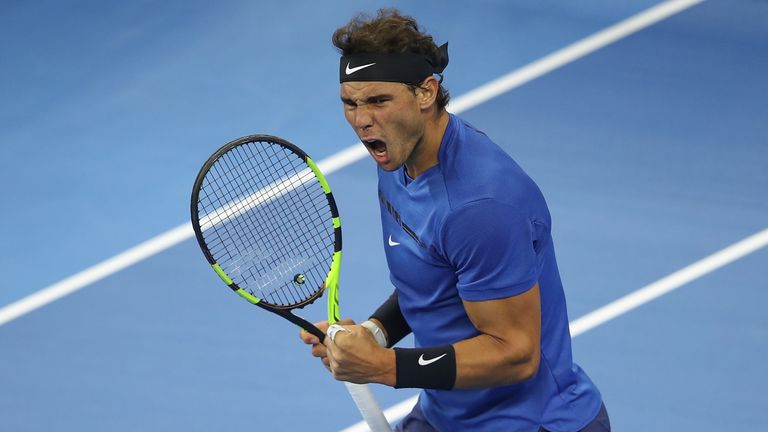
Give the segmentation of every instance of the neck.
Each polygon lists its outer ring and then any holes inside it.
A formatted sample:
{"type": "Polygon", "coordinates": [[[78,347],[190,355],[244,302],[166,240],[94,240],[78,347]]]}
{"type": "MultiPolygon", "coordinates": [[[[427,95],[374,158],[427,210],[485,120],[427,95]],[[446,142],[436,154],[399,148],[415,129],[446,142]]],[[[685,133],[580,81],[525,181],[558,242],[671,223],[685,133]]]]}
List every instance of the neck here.
{"type": "Polygon", "coordinates": [[[447,111],[443,109],[437,113],[429,117],[425,123],[424,133],[415,148],[411,158],[405,164],[406,171],[409,177],[415,179],[430,168],[438,164],[438,159],[439,149],[449,121],[449,115],[447,111]]]}

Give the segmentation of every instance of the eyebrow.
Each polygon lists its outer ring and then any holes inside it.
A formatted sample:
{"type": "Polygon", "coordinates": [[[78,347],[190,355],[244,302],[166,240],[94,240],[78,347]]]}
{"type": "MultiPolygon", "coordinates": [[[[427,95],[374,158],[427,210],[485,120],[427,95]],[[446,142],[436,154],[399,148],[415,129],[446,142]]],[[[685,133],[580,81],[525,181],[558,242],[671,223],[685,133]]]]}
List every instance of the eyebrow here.
{"type": "MultiPolygon", "coordinates": [[[[372,95],[362,99],[363,104],[370,104],[382,99],[392,99],[394,95],[386,93],[381,93],[383,94],[378,94],[372,95]]],[[[353,99],[341,96],[341,99],[344,103],[352,105],[357,105],[360,99],[353,99]]]]}

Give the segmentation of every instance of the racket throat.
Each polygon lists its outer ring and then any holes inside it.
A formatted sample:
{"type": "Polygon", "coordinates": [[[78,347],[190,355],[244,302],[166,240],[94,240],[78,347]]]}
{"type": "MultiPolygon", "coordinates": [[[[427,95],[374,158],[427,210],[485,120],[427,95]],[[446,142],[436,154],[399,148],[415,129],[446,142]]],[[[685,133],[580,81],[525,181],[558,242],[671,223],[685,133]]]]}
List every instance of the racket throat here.
{"type": "Polygon", "coordinates": [[[320,329],[304,319],[293,314],[288,310],[275,309],[257,302],[256,305],[264,309],[282,317],[317,337],[322,344],[326,336],[320,329]]]}

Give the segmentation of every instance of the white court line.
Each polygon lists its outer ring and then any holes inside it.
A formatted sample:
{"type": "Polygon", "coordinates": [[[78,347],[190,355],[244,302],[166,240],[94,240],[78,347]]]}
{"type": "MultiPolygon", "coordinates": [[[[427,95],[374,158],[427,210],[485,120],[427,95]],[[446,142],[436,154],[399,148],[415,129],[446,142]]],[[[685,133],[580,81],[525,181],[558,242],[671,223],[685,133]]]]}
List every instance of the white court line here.
{"type": "Polygon", "coordinates": [[[768,245],[768,228],[759,232],[724,249],[698,261],[665,277],[587,314],[574,321],[570,325],[570,330],[573,336],[581,334],[610,320],[672,291],[715,270],[758,250],[768,245]]]}
{"type": "MultiPolygon", "coordinates": [[[[473,90],[455,99],[450,106],[451,112],[458,113],[467,110],[605,46],[639,30],[698,3],[704,0],[676,0],[660,4],[590,36],[473,90]]],[[[0,325],[4,324],[128,267],[175,245],[193,236],[193,232],[189,223],[185,223],[128,250],[6,306],[0,308],[0,325]]],[[[329,174],[364,157],[367,152],[358,142],[346,149],[318,163],[318,167],[325,173],[329,174]]]]}
{"type": "Polygon", "coordinates": [[[0,309],[0,326],[43,306],[96,282],[185,240],[194,235],[191,223],[186,223],[142,243],[121,253],[19,300],[0,309]]]}

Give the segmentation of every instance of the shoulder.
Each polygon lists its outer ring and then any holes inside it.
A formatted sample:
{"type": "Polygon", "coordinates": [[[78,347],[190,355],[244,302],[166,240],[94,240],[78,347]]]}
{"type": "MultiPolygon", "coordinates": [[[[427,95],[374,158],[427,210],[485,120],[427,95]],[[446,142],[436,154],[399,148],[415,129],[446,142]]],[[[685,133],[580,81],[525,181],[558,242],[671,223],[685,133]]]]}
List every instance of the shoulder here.
{"type": "Polygon", "coordinates": [[[468,242],[474,242],[483,237],[493,237],[494,233],[498,233],[507,227],[528,225],[532,220],[529,209],[522,206],[492,198],[483,198],[463,203],[453,208],[445,214],[441,226],[443,239],[450,238],[461,238],[468,242]]]}
{"type": "Polygon", "coordinates": [[[513,205],[526,206],[532,201],[544,200],[537,185],[512,157],[483,132],[456,116],[451,119],[455,122],[451,138],[445,142],[445,149],[441,149],[441,168],[452,208],[459,208],[467,204],[485,199],[513,205]]]}

